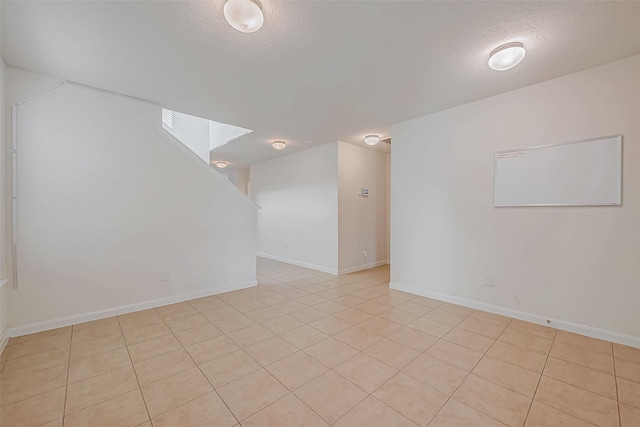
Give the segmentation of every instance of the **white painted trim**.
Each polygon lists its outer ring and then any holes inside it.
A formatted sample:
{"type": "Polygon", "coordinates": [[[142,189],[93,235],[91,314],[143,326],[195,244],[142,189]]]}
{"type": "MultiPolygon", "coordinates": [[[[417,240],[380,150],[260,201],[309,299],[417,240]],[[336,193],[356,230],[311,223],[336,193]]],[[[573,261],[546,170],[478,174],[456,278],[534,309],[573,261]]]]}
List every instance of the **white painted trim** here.
{"type": "Polygon", "coordinates": [[[0,290],[7,282],[8,284],[8,279],[4,279],[0,280],[0,290]]]}
{"type": "Polygon", "coordinates": [[[256,280],[235,285],[211,289],[205,289],[177,295],[148,301],[91,312],[44,321],[21,326],[8,329],[5,333],[6,337],[15,337],[44,331],[86,322],[153,308],[218,294],[257,286],[256,280]]]}
{"type": "Polygon", "coordinates": [[[388,286],[393,289],[431,298],[442,301],[460,305],[529,322],[546,326],[550,326],[562,330],[633,347],[640,348],[640,337],[624,334],[558,319],[550,318],[540,315],[507,308],[457,296],[427,291],[422,289],[391,282],[388,286]]]}
{"type": "Polygon", "coordinates": [[[340,275],[356,272],[389,264],[389,260],[379,260],[381,261],[372,262],[374,263],[363,264],[359,266],[344,268],[338,270],[340,275]]]}
{"type": "Polygon", "coordinates": [[[1,333],[0,335],[0,354],[3,352],[6,347],[7,343],[8,343],[9,337],[6,330],[1,333]]]}
{"type": "Polygon", "coordinates": [[[298,261],[281,257],[264,253],[256,252],[258,257],[266,258],[272,260],[294,265],[307,268],[314,270],[323,272],[335,275],[338,275],[338,270],[329,268],[300,261],[298,261]]]}

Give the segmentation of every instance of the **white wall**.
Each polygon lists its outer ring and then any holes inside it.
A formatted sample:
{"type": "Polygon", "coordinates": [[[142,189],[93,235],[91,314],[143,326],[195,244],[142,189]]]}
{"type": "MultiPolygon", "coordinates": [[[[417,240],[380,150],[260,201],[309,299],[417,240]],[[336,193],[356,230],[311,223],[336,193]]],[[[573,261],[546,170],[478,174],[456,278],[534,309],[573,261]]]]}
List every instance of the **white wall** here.
{"type": "Polygon", "coordinates": [[[339,142],[338,169],[339,181],[339,223],[338,227],[339,243],[339,273],[342,274],[388,263],[387,247],[387,226],[388,222],[387,209],[387,155],[381,152],[347,143],[339,142]],[[369,197],[361,197],[362,187],[369,189],[369,197]],[[367,256],[363,256],[366,250],[367,256]]]}
{"type": "Polygon", "coordinates": [[[338,270],[338,143],[334,142],[289,155],[252,165],[250,169],[251,195],[262,209],[258,213],[258,251],[259,255],[335,274],[338,270]]]}
{"type": "MultiPolygon", "coordinates": [[[[217,292],[255,285],[256,206],[209,166],[161,129],[159,106],[70,84],[66,84],[18,107],[18,290],[12,290],[10,316],[12,333],[22,333],[217,292]],[[161,280],[167,271],[169,280],[161,280]]],[[[8,68],[7,82],[13,89],[13,98],[7,99],[8,104],[23,98],[48,78],[8,68]]]]}
{"type": "Polygon", "coordinates": [[[393,285],[419,294],[432,295],[473,305],[490,304],[492,310],[515,310],[512,314],[540,321],[558,319],[553,325],[640,346],[640,262],[640,84],[640,55],[634,57],[395,125],[393,129],[391,238],[391,279],[393,285]],[[623,207],[523,208],[493,208],[493,151],[557,143],[619,133],[624,134],[623,207]],[[483,286],[487,275],[496,276],[495,288],[483,286]]]}
{"type": "Polygon", "coordinates": [[[10,249],[10,244],[6,226],[7,217],[6,212],[7,204],[5,200],[6,194],[6,184],[8,180],[7,173],[9,172],[6,166],[7,152],[8,148],[5,144],[5,131],[6,127],[5,112],[5,65],[4,61],[0,56],[0,168],[0,269],[0,352],[4,347],[6,340],[5,334],[8,324],[8,305],[9,290],[7,270],[7,253],[10,249]]]}
{"type": "Polygon", "coordinates": [[[177,112],[173,112],[173,122],[171,128],[164,128],[190,149],[209,165],[210,163],[210,123],[208,120],[193,116],[177,112]]]}

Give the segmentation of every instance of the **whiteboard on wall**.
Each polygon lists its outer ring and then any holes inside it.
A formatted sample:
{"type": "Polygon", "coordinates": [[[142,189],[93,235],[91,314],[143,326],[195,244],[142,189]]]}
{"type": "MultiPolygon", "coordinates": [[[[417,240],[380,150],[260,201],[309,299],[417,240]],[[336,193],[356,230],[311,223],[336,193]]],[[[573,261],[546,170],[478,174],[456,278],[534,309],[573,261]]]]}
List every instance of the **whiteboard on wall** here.
{"type": "Polygon", "coordinates": [[[495,153],[495,175],[494,206],[499,207],[534,206],[578,206],[621,205],[622,199],[622,134],[600,138],[578,141],[562,144],[536,147],[517,150],[500,151],[495,153]]]}

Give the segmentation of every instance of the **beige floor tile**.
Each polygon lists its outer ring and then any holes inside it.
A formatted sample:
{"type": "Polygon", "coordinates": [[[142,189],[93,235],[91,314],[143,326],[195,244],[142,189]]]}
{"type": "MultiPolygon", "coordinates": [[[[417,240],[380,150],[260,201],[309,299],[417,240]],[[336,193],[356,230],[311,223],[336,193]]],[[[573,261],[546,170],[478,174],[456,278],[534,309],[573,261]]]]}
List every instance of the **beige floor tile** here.
{"type": "Polygon", "coordinates": [[[462,329],[482,335],[495,340],[501,335],[505,328],[505,327],[486,322],[473,317],[468,317],[460,323],[457,327],[462,329]]]}
{"type": "Polygon", "coordinates": [[[238,420],[242,421],[255,413],[288,394],[288,390],[270,374],[266,370],[262,369],[245,376],[218,389],[219,394],[226,403],[238,420]]]}
{"type": "Polygon", "coordinates": [[[632,361],[640,364],[640,349],[622,345],[614,343],[613,346],[614,354],[616,358],[620,358],[632,361]]]}
{"type": "Polygon", "coordinates": [[[491,346],[495,340],[473,332],[458,328],[454,328],[442,338],[443,339],[482,353],[485,353],[491,346]]]}
{"type": "Polygon", "coordinates": [[[365,302],[367,300],[351,295],[346,295],[336,298],[334,301],[347,306],[352,307],[356,306],[365,302]]]}
{"type": "Polygon", "coordinates": [[[185,348],[197,365],[200,365],[204,363],[240,349],[234,342],[225,335],[222,335],[217,337],[194,344],[185,348]]]}
{"type": "Polygon", "coordinates": [[[67,388],[67,393],[65,413],[70,414],[90,406],[104,401],[119,395],[138,388],[138,383],[132,366],[128,366],[121,368],[115,369],[100,375],[93,377],[71,384],[67,388]]]}
{"type": "Polygon", "coordinates": [[[425,318],[452,326],[456,326],[469,316],[466,314],[456,313],[443,308],[439,307],[427,313],[424,317],[425,318]]]}
{"type": "Polygon", "coordinates": [[[429,425],[429,427],[490,427],[504,427],[504,424],[454,399],[450,399],[444,406],[429,425]]]}
{"type": "Polygon", "coordinates": [[[558,342],[554,342],[549,356],[581,365],[610,375],[614,375],[613,357],[586,350],[570,345],[558,342]]]}
{"type": "Polygon", "coordinates": [[[103,338],[84,342],[77,344],[72,342],[71,349],[71,360],[88,357],[125,347],[125,342],[122,335],[114,335],[103,338]]]}
{"type": "Polygon", "coordinates": [[[181,349],[182,347],[178,340],[172,335],[165,336],[142,342],[128,347],[132,361],[135,363],[161,355],[176,350],[181,349]]]}
{"type": "Polygon", "coordinates": [[[528,334],[537,336],[543,338],[553,340],[556,335],[557,330],[548,326],[535,324],[530,322],[523,321],[518,319],[513,319],[509,325],[509,329],[517,330],[528,334]]]}
{"type": "Polygon", "coordinates": [[[30,398],[14,403],[5,403],[3,399],[0,410],[0,425],[8,427],[28,427],[37,426],[58,419],[64,414],[65,394],[65,386],[60,388],[46,392],[30,398]]]}
{"type": "Polygon", "coordinates": [[[153,427],[201,427],[205,426],[228,427],[236,425],[237,421],[215,391],[212,391],[165,413],[153,419],[153,427]]]}
{"type": "Polygon", "coordinates": [[[367,301],[363,303],[355,306],[353,308],[367,313],[373,316],[376,316],[385,312],[391,309],[387,306],[371,301],[367,301]]]}
{"type": "Polygon", "coordinates": [[[267,304],[263,303],[257,299],[253,298],[249,298],[237,303],[231,305],[237,310],[243,313],[253,312],[258,310],[270,307],[267,304]]]}
{"type": "Polygon", "coordinates": [[[273,305],[273,307],[286,314],[290,314],[291,312],[299,310],[308,306],[300,302],[293,300],[288,300],[273,305]]]}
{"type": "Polygon", "coordinates": [[[259,363],[263,366],[266,366],[290,355],[297,352],[297,348],[282,338],[280,337],[274,336],[258,343],[245,347],[245,351],[259,363]]]}
{"type": "Polygon", "coordinates": [[[120,316],[118,317],[121,328],[123,332],[144,328],[156,325],[161,325],[165,323],[155,310],[152,309],[120,316]]]}
{"type": "Polygon", "coordinates": [[[399,323],[394,322],[388,319],[376,316],[367,320],[363,322],[358,325],[359,327],[367,329],[372,332],[378,335],[385,336],[385,337],[397,331],[403,327],[403,325],[399,323]]]}
{"type": "Polygon", "coordinates": [[[279,294],[275,294],[261,298],[262,302],[270,306],[274,306],[275,305],[289,300],[289,298],[283,295],[279,294]]]}
{"type": "Polygon", "coordinates": [[[127,345],[131,346],[139,343],[172,334],[171,330],[167,327],[163,321],[156,324],[137,329],[128,330],[123,332],[124,337],[127,345]]]}
{"type": "Polygon", "coordinates": [[[366,398],[339,420],[334,426],[339,427],[369,427],[373,426],[380,427],[417,427],[417,425],[388,406],[372,396],[366,398]]]}
{"type": "Polygon", "coordinates": [[[233,332],[256,324],[252,319],[245,315],[240,314],[242,315],[226,319],[211,322],[219,329],[219,330],[226,334],[232,333],[233,332]]]}
{"type": "Polygon", "coordinates": [[[8,346],[14,345],[20,342],[24,343],[28,341],[38,340],[42,338],[56,335],[65,334],[71,334],[73,326],[68,326],[66,327],[62,327],[31,334],[25,335],[18,337],[11,337],[7,343],[7,347],[8,346]]]}
{"type": "Polygon", "coordinates": [[[202,315],[212,322],[215,322],[223,320],[231,319],[235,317],[243,317],[242,313],[232,307],[225,304],[225,306],[216,308],[212,310],[203,312],[202,315]]]}
{"type": "Polygon", "coordinates": [[[443,304],[441,303],[443,302],[430,298],[421,296],[417,296],[408,301],[418,304],[434,309],[443,304]]]}
{"type": "Polygon", "coordinates": [[[534,401],[530,409],[525,425],[525,427],[547,427],[551,426],[574,427],[594,427],[595,425],[553,408],[536,401],[534,401]]]}
{"type": "Polygon", "coordinates": [[[637,408],[640,408],[640,383],[633,382],[622,378],[617,378],[618,401],[628,404],[637,408]]]}
{"type": "Polygon", "coordinates": [[[65,385],[66,383],[68,369],[66,363],[65,364],[30,372],[22,375],[3,378],[0,382],[0,393],[2,405],[12,403],[29,398],[42,393],[56,389],[65,385]]]}
{"type": "Polygon", "coordinates": [[[265,340],[268,338],[274,337],[274,334],[267,329],[258,324],[254,324],[250,326],[233,332],[226,335],[230,338],[238,345],[241,347],[246,347],[251,345],[265,340]]]}
{"type": "Polygon", "coordinates": [[[352,325],[344,320],[337,318],[333,316],[328,316],[319,320],[309,323],[309,326],[313,327],[319,330],[328,335],[332,336],[336,334],[352,327],[352,325]]]}
{"type": "Polygon", "coordinates": [[[474,375],[470,374],[465,380],[455,393],[453,397],[457,400],[503,423],[513,427],[523,425],[526,416],[531,403],[531,399],[515,392],[474,375]]]}
{"type": "Polygon", "coordinates": [[[444,362],[464,370],[470,372],[483,356],[482,353],[478,352],[448,341],[440,340],[426,350],[425,354],[444,362]]]}
{"type": "Polygon", "coordinates": [[[45,424],[40,425],[39,427],[63,427],[63,420],[61,417],[60,419],[49,422],[45,424]]]}
{"type": "Polygon", "coordinates": [[[467,317],[472,314],[475,310],[471,308],[455,304],[444,302],[442,304],[437,307],[437,309],[449,311],[453,313],[463,315],[467,317]]]}
{"type": "Polygon", "coordinates": [[[304,325],[303,323],[296,319],[288,315],[283,315],[276,318],[271,319],[260,323],[272,332],[278,335],[282,334],[288,331],[295,329],[304,325]]]}
{"type": "Polygon", "coordinates": [[[355,355],[358,351],[352,347],[336,339],[330,337],[304,349],[305,352],[326,366],[332,368],[349,358],[355,355]]]}
{"type": "Polygon", "coordinates": [[[213,391],[212,387],[206,378],[197,367],[189,370],[142,387],[142,391],[150,416],[154,418],[196,398],[213,391]]]}
{"type": "Polygon", "coordinates": [[[267,307],[265,308],[259,309],[255,311],[247,312],[246,316],[259,323],[262,323],[266,321],[283,315],[283,313],[276,309],[271,307],[267,307]]]}
{"type": "Polygon", "coordinates": [[[143,386],[190,369],[196,366],[187,352],[183,349],[179,349],[136,363],[134,366],[140,385],[143,386]]]}
{"type": "Polygon", "coordinates": [[[417,424],[424,426],[432,419],[444,404],[448,398],[448,396],[404,374],[400,373],[388,381],[373,394],[374,396],[417,424]]]}
{"type": "Polygon", "coordinates": [[[329,426],[323,420],[293,394],[289,394],[258,412],[242,422],[242,427],[278,427],[282,426],[293,427],[320,427],[329,426]]]}
{"type": "Polygon", "coordinates": [[[373,358],[362,353],[360,353],[335,367],[334,371],[358,386],[370,394],[374,391],[391,377],[397,373],[397,370],[380,362],[373,358]]]}
{"type": "Polygon", "coordinates": [[[353,308],[350,308],[335,314],[335,316],[352,324],[353,325],[357,325],[370,318],[373,317],[372,315],[363,311],[353,308]]]}
{"type": "Polygon", "coordinates": [[[403,368],[419,355],[419,353],[403,345],[385,338],[364,350],[364,353],[398,370],[403,368]]]}
{"type": "Polygon", "coordinates": [[[293,391],[324,373],[329,369],[304,352],[300,351],[266,367],[269,372],[290,390],[293,391]]]}
{"type": "Polygon", "coordinates": [[[295,393],[298,397],[327,422],[331,424],[335,422],[352,408],[366,397],[368,394],[331,370],[330,370],[296,390],[295,393]]]}
{"type": "Polygon", "coordinates": [[[307,325],[304,325],[300,327],[281,334],[281,337],[288,341],[299,349],[303,349],[315,344],[327,338],[329,336],[320,331],[307,325]]]}
{"type": "Polygon", "coordinates": [[[11,359],[47,352],[61,348],[69,348],[71,340],[71,333],[63,333],[50,336],[44,336],[40,338],[36,338],[21,342],[16,343],[9,357],[11,359]]]}
{"type": "Polygon", "coordinates": [[[198,313],[176,318],[166,319],[165,322],[172,331],[174,333],[199,326],[210,324],[209,320],[207,319],[199,313],[198,313]]]}
{"type": "Polygon", "coordinates": [[[640,425],[640,409],[621,403],[620,406],[620,415],[621,427],[636,427],[640,425]]]}
{"type": "Polygon", "coordinates": [[[98,325],[77,330],[73,329],[73,342],[78,344],[84,342],[114,335],[123,335],[117,318],[111,318],[109,319],[105,319],[105,322],[98,325]]]}
{"type": "Polygon", "coordinates": [[[429,312],[433,310],[433,308],[425,305],[416,303],[411,301],[408,301],[396,306],[396,308],[405,312],[419,316],[423,316],[429,312]]]}
{"type": "Polygon", "coordinates": [[[330,314],[335,314],[343,311],[349,308],[350,306],[339,302],[335,300],[330,300],[314,306],[314,307],[319,310],[325,313],[330,314]]]}
{"type": "Polygon", "coordinates": [[[69,360],[69,348],[61,348],[46,352],[18,358],[7,360],[2,371],[1,378],[4,379],[15,376],[27,375],[39,370],[55,367],[55,366],[67,364],[69,360]]]}
{"type": "Polygon", "coordinates": [[[306,324],[322,319],[328,316],[328,314],[317,309],[312,307],[305,306],[304,308],[290,312],[289,315],[294,318],[306,324]]]}
{"type": "Polygon", "coordinates": [[[208,296],[210,297],[205,297],[194,300],[189,301],[190,305],[200,312],[204,312],[216,309],[218,308],[227,307],[227,304],[215,296],[208,296]]]}
{"type": "Polygon", "coordinates": [[[329,300],[320,296],[313,294],[309,294],[307,295],[302,297],[295,300],[309,306],[314,306],[331,300],[329,300]]]}
{"type": "Polygon", "coordinates": [[[222,332],[212,324],[209,323],[175,332],[175,336],[184,347],[204,341],[208,339],[217,337],[223,334],[222,332]]]}
{"type": "Polygon", "coordinates": [[[416,351],[423,352],[436,342],[438,341],[438,338],[415,329],[407,327],[405,327],[390,335],[386,338],[404,345],[416,351]]]}
{"type": "Polygon", "coordinates": [[[119,323],[117,315],[112,317],[104,318],[78,324],[72,326],[73,333],[75,333],[85,329],[105,329],[112,328],[118,326],[119,329],[119,323]]]}
{"type": "Polygon", "coordinates": [[[476,366],[471,373],[533,399],[540,378],[540,374],[531,371],[489,356],[485,356],[476,366]]]}
{"type": "Polygon", "coordinates": [[[474,319],[493,324],[502,327],[507,327],[513,319],[507,317],[483,311],[477,310],[468,317],[474,319]]]}
{"type": "Polygon", "coordinates": [[[547,359],[546,355],[534,352],[515,345],[510,344],[498,340],[494,344],[486,353],[488,355],[538,373],[542,373],[547,359]]]}
{"type": "Polygon", "coordinates": [[[378,315],[378,317],[386,319],[402,325],[404,326],[414,321],[420,317],[419,315],[409,313],[396,308],[395,308],[388,311],[378,315]]]}
{"type": "Polygon", "coordinates": [[[68,380],[69,384],[108,372],[114,369],[131,366],[131,362],[127,348],[121,348],[114,350],[85,358],[72,360],[70,364],[68,380]]]}
{"type": "Polygon", "coordinates": [[[64,422],[65,427],[75,427],[100,426],[119,427],[136,426],[148,420],[149,418],[140,390],[136,389],[95,405],[66,416],[64,422]]]}
{"type": "Polygon", "coordinates": [[[158,313],[165,321],[198,313],[188,302],[183,302],[156,308],[156,310],[158,313]]]}
{"type": "Polygon", "coordinates": [[[536,393],[535,400],[557,409],[598,425],[602,427],[619,426],[618,413],[618,406],[614,400],[605,397],[547,377],[543,376],[541,380],[536,393]]]}
{"type": "Polygon", "coordinates": [[[615,378],[611,375],[607,374],[559,359],[550,356],[544,369],[544,375],[590,391],[613,399],[617,399],[616,386],[615,378]]]}
{"type": "Polygon", "coordinates": [[[449,332],[453,327],[451,325],[436,321],[432,319],[426,317],[422,317],[412,322],[407,325],[409,327],[439,338],[441,338],[449,332]]]}
{"type": "Polygon", "coordinates": [[[604,354],[609,356],[613,356],[613,350],[612,343],[589,337],[565,331],[559,330],[556,335],[555,341],[575,346],[586,350],[604,354]]]}
{"type": "Polygon", "coordinates": [[[238,350],[231,353],[226,354],[200,365],[202,371],[215,388],[219,388],[244,376],[260,369],[262,367],[257,362],[242,350],[238,350]]]}
{"type": "Polygon", "coordinates": [[[356,349],[361,351],[383,339],[383,337],[358,326],[352,326],[352,327],[337,334],[333,337],[351,346],[356,349]]]}
{"type": "Polygon", "coordinates": [[[552,344],[552,340],[544,338],[531,334],[514,329],[509,328],[508,327],[498,339],[498,340],[522,347],[523,348],[546,355],[548,354],[552,344]]]}
{"type": "Polygon", "coordinates": [[[467,376],[468,372],[423,354],[418,357],[403,369],[403,373],[443,393],[451,395],[467,376]]]}
{"type": "Polygon", "coordinates": [[[629,360],[619,358],[615,360],[615,372],[616,376],[635,382],[640,383],[640,364],[629,360]]]}

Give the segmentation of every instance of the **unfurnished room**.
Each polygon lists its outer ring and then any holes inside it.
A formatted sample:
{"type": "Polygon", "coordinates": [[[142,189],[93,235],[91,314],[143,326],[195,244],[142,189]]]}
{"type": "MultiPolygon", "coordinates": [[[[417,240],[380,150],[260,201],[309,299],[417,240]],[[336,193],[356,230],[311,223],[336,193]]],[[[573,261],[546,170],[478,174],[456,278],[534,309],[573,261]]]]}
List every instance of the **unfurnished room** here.
{"type": "Polygon", "coordinates": [[[640,1],[434,1],[372,0],[56,1],[0,1],[0,427],[640,427],[640,1]]]}

